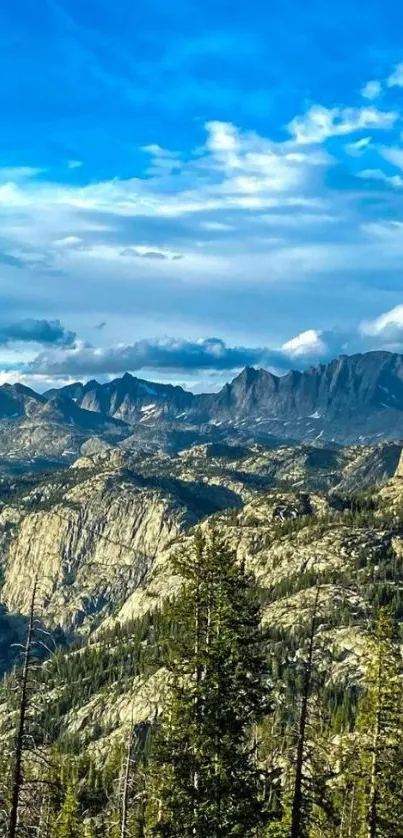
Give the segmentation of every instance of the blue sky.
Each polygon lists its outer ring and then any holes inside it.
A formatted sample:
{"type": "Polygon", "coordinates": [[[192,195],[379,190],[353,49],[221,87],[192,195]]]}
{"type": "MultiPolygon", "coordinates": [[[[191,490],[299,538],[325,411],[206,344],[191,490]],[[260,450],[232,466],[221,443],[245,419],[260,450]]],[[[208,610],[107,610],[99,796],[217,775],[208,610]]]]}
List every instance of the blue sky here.
{"type": "Polygon", "coordinates": [[[324,361],[339,353],[381,348],[403,351],[403,14],[397,2],[265,2],[161,0],[85,0],[3,1],[0,10],[0,108],[0,381],[23,380],[42,390],[49,382],[119,374],[127,368],[144,376],[177,381],[199,389],[217,387],[247,362],[281,370],[324,361]]]}

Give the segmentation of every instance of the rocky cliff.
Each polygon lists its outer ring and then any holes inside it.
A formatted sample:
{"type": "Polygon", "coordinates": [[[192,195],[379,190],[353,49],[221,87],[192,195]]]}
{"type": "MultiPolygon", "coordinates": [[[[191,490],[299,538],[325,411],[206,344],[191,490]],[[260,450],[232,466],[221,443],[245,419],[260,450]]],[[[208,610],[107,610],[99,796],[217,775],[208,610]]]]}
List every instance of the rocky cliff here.
{"type": "Polygon", "coordinates": [[[121,601],[140,584],[160,552],[183,531],[193,525],[204,515],[241,502],[236,493],[219,486],[167,478],[148,477],[130,470],[121,451],[113,450],[78,460],[66,473],[56,473],[40,480],[24,494],[24,483],[4,505],[0,514],[0,530],[3,540],[4,585],[2,597],[7,609],[27,614],[33,580],[37,576],[39,580],[38,607],[51,625],[59,624],[70,632],[97,618],[121,601]]]}
{"type": "Polygon", "coordinates": [[[195,444],[209,443],[240,445],[253,442],[274,446],[281,442],[291,444],[304,442],[315,446],[366,443],[403,438],[403,356],[385,352],[373,352],[362,355],[343,356],[328,364],[278,377],[267,370],[247,368],[217,393],[195,395],[177,386],[148,382],[128,374],[104,385],[92,380],[86,384],[78,383],[40,395],[22,385],[3,385],[0,389],[0,469],[12,473],[71,463],[77,458],[83,445],[94,438],[101,444],[121,445],[125,450],[137,453],[164,451],[177,452],[195,444]]]}
{"type": "Polygon", "coordinates": [[[105,385],[90,381],[87,385],[71,385],[63,391],[67,397],[73,397],[81,407],[134,424],[155,426],[163,421],[221,425],[258,440],[270,436],[300,441],[319,439],[333,440],[343,444],[379,438],[394,439],[403,437],[403,356],[380,351],[340,357],[325,365],[309,368],[303,372],[293,371],[280,377],[264,369],[247,368],[217,393],[193,395],[180,388],[146,382],[129,375],[105,385]]]}
{"type": "Polygon", "coordinates": [[[81,637],[79,651],[59,653],[46,695],[47,711],[64,733],[81,737],[91,748],[100,749],[128,723],[132,712],[137,723],[152,718],[163,700],[164,674],[154,663],[139,665],[134,637],[143,636],[144,649],[153,639],[153,621],[182,584],[172,568],[172,558],[180,551],[191,551],[198,524],[207,532],[214,528],[256,577],[261,595],[265,626],[286,644],[297,644],[309,625],[316,590],[320,588],[320,644],[323,663],[332,659],[331,680],[340,685],[358,683],[365,663],[366,627],[373,603],[388,596],[397,612],[403,616],[403,492],[401,446],[391,444],[335,449],[213,445],[196,446],[175,455],[132,456],[115,448],[92,449],[67,470],[3,481],[0,491],[0,553],[4,577],[1,623],[5,628],[3,652],[22,636],[34,577],[39,576],[38,614],[48,628],[63,627],[67,644],[81,637]],[[91,682],[84,678],[87,657],[95,676],[91,682]]]}

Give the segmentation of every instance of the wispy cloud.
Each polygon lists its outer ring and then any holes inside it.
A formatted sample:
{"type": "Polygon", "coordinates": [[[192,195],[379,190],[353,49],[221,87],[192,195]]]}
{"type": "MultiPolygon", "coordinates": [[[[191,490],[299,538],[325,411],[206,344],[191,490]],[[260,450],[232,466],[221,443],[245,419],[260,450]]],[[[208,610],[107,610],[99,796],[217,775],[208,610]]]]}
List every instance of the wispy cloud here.
{"type": "Polygon", "coordinates": [[[403,185],[403,177],[400,175],[386,175],[385,172],[380,169],[365,169],[358,172],[358,176],[364,180],[373,181],[377,181],[383,183],[392,187],[400,189],[403,185]]]}
{"type": "Polygon", "coordinates": [[[369,137],[364,137],[354,142],[346,144],[345,149],[350,155],[355,156],[359,156],[363,155],[370,145],[373,137],[367,136],[369,137]]]}
{"type": "Polygon", "coordinates": [[[314,105],[304,115],[296,117],[290,122],[288,128],[297,143],[310,145],[320,143],[333,136],[345,136],[361,130],[371,129],[376,130],[389,130],[396,122],[399,116],[397,111],[382,111],[372,107],[355,108],[351,107],[343,108],[336,107],[328,108],[318,105],[314,105]]]}
{"type": "Polygon", "coordinates": [[[393,71],[389,77],[388,76],[387,83],[388,87],[403,87],[403,62],[396,65],[393,71]]]}
{"type": "Polygon", "coordinates": [[[393,146],[389,147],[381,146],[379,150],[380,155],[386,160],[397,168],[403,170],[403,147],[399,147],[393,146]]]}
{"type": "Polygon", "coordinates": [[[45,169],[36,167],[26,166],[16,166],[12,167],[4,167],[0,168],[0,182],[19,181],[37,177],[46,171],[45,169]]]}
{"type": "MultiPolygon", "coordinates": [[[[0,171],[0,294],[6,303],[11,300],[18,316],[47,316],[51,321],[64,312],[69,323],[82,323],[83,345],[71,347],[70,363],[122,365],[139,357],[138,340],[133,345],[134,330],[139,339],[151,334],[187,334],[191,343],[198,335],[220,334],[228,348],[249,347],[255,341],[263,348],[272,342],[278,363],[285,358],[316,357],[338,349],[342,328],[334,340],[328,327],[334,318],[356,320],[363,305],[368,316],[396,303],[401,281],[402,237],[392,223],[400,218],[399,192],[403,185],[400,142],[401,118],[396,93],[382,81],[382,109],[371,104],[380,83],[373,80],[360,90],[367,102],[359,98],[360,82],[355,82],[346,105],[311,105],[306,112],[267,129],[253,130],[253,120],[239,125],[229,119],[216,119],[190,126],[180,125],[177,146],[165,149],[158,124],[146,129],[138,148],[131,144],[133,163],[115,174],[94,177],[84,152],[85,165],[78,178],[73,170],[81,160],[68,160],[68,154],[81,154],[78,143],[65,147],[55,168],[9,167],[0,171]],[[92,324],[108,320],[108,338],[125,341],[124,349],[87,346],[94,334],[92,324]],[[310,312],[317,308],[324,329],[309,320],[310,312]],[[350,293],[351,303],[346,312],[341,293],[350,293]]],[[[206,365],[212,352],[203,350],[206,365]]],[[[67,364],[67,355],[57,361],[67,364]]],[[[28,162],[42,159],[31,155],[28,162]]]]}

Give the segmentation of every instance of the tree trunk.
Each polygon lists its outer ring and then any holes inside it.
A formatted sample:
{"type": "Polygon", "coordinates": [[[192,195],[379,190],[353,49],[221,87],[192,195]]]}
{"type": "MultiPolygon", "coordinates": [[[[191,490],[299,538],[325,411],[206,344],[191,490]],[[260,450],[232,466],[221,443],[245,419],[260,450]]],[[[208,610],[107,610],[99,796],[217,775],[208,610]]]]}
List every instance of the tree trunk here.
{"type": "Polygon", "coordinates": [[[373,733],[371,750],[372,754],[371,767],[370,786],[368,806],[367,829],[367,834],[368,838],[376,838],[377,832],[377,796],[378,774],[379,740],[381,716],[381,701],[382,665],[382,652],[379,648],[379,654],[377,678],[377,704],[375,722],[373,733]]]}
{"type": "Polygon", "coordinates": [[[350,807],[349,814],[349,818],[347,838],[353,838],[354,814],[355,810],[356,796],[356,784],[354,783],[352,791],[350,807]]]}
{"type": "Polygon", "coordinates": [[[303,803],[303,773],[305,757],[306,731],[308,716],[308,708],[311,689],[313,656],[316,626],[317,611],[319,596],[319,588],[317,588],[309,638],[308,655],[305,670],[302,697],[302,703],[299,724],[296,768],[292,812],[291,833],[290,838],[301,838],[302,815],[303,803]]]}
{"type": "MultiPolygon", "coordinates": [[[[195,700],[195,717],[196,725],[199,725],[202,712],[200,689],[203,678],[203,667],[201,663],[200,658],[202,647],[202,638],[203,618],[201,596],[201,578],[200,574],[203,549],[203,543],[201,534],[199,534],[197,546],[196,561],[197,561],[195,599],[195,641],[194,652],[196,665],[195,672],[196,693],[195,700]]],[[[198,821],[198,797],[200,782],[199,773],[196,766],[197,758],[197,754],[195,749],[193,749],[194,760],[195,762],[192,781],[194,792],[193,819],[193,826],[192,831],[194,838],[198,838],[199,834],[198,821]]]]}
{"type": "Polygon", "coordinates": [[[29,621],[27,635],[24,650],[24,658],[21,687],[19,709],[19,716],[15,748],[14,766],[12,788],[11,807],[7,834],[8,838],[16,838],[19,815],[19,808],[21,792],[23,781],[22,764],[26,719],[29,701],[28,696],[28,678],[32,654],[32,644],[34,628],[34,613],[37,585],[37,577],[35,577],[33,587],[30,606],[29,621]]]}
{"type": "Polygon", "coordinates": [[[129,734],[127,746],[127,751],[125,767],[122,798],[121,821],[121,838],[127,838],[128,805],[129,795],[130,772],[131,758],[133,739],[133,727],[131,727],[129,734]]]}

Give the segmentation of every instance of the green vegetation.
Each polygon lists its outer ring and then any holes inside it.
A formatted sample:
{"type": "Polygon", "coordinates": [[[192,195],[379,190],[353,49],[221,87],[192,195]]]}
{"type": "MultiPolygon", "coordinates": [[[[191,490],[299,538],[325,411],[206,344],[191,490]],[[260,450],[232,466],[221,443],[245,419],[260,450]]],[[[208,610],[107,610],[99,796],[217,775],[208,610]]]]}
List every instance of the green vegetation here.
{"type": "MultiPolygon", "coordinates": [[[[0,654],[5,675],[0,688],[0,835],[16,838],[228,838],[403,838],[403,631],[403,494],[397,482],[391,488],[353,493],[339,491],[320,497],[302,491],[258,490],[244,506],[218,512],[193,478],[186,484],[181,471],[192,459],[176,458],[174,474],[158,477],[158,465],[151,456],[141,475],[124,471],[106,478],[97,492],[97,509],[118,497],[124,481],[170,499],[170,511],[178,504],[204,515],[203,526],[166,540],[164,560],[145,578],[138,618],[120,621],[119,604],[101,590],[107,607],[95,614],[87,634],[68,636],[54,623],[49,634],[38,619],[33,590],[31,615],[21,617],[0,609],[0,654]]],[[[84,507],[79,486],[87,486],[90,470],[61,474],[3,484],[2,504],[14,512],[52,511],[55,505],[69,505],[64,493],[73,488],[78,520],[84,507]]],[[[313,470],[336,466],[338,457],[308,453],[313,470]]],[[[225,480],[242,477],[237,462],[226,457],[225,480]]],[[[102,510],[97,524],[88,526],[91,540],[104,539],[102,510]]],[[[62,591],[65,597],[77,595],[73,568],[62,591]]],[[[212,450],[199,462],[211,461],[212,474],[224,474],[212,450]]],[[[1,529],[5,546],[13,535],[13,517],[1,529]]],[[[114,564],[105,571],[105,586],[113,584],[114,564]]]]}
{"type": "MultiPolygon", "coordinates": [[[[10,705],[10,733],[20,725],[20,734],[2,759],[1,809],[9,838],[34,834],[41,838],[141,838],[205,838],[327,838],[401,838],[403,834],[403,667],[397,624],[390,607],[374,605],[366,643],[366,676],[359,684],[332,681],[332,659],[323,648],[321,608],[328,580],[324,574],[310,577],[310,587],[316,591],[307,621],[291,632],[272,625],[262,632],[259,593],[251,576],[214,533],[206,542],[199,532],[190,551],[178,555],[174,569],[185,580],[178,597],[162,611],[104,633],[94,644],[55,652],[51,658],[37,667],[35,625],[31,621],[25,645],[25,679],[18,668],[4,683],[2,700],[10,705]],[[131,728],[126,741],[114,737],[101,758],[84,747],[85,737],[69,735],[64,725],[69,714],[100,693],[125,694],[135,679],[146,679],[163,667],[167,675],[162,715],[131,728]],[[17,801],[16,818],[10,823],[12,800],[17,801]],[[12,779],[19,781],[17,798],[12,779]]],[[[103,740],[109,729],[100,724],[99,733],[103,740]]]]}

